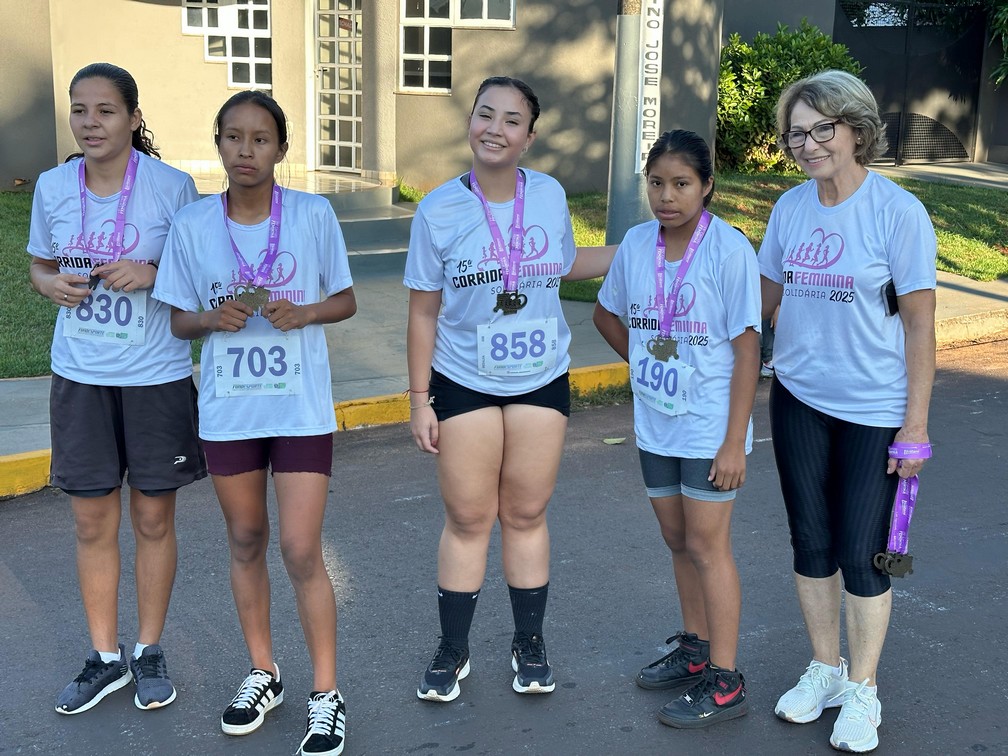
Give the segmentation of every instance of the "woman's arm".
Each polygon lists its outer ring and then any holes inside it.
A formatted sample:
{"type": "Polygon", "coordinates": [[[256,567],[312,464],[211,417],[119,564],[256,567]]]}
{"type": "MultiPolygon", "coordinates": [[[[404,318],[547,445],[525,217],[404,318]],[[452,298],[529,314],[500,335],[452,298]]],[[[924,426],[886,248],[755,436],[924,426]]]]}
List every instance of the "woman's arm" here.
{"type": "Polygon", "coordinates": [[[351,286],[317,303],[306,305],[296,305],[285,299],[271,301],[262,308],[262,313],[276,329],[286,332],[313,324],[323,324],[340,322],[353,316],[357,309],[355,296],[351,286]]]}
{"type": "Polygon", "coordinates": [[[565,281],[572,281],[598,278],[606,275],[610,267],[618,245],[609,245],[607,246],[585,247],[578,247],[571,270],[561,279],[565,281]]]}
{"type": "MultiPolygon", "coordinates": [[[[781,304],[783,292],[783,285],[775,282],[761,275],[760,281],[762,304],[762,318],[767,319],[772,318],[776,321],[776,310],[781,304]]],[[[776,327],[776,322],[774,322],[774,327],[776,327]]]]}
{"type": "Polygon", "coordinates": [[[734,362],[730,384],[728,424],[725,439],[715,455],[708,479],[720,490],[725,491],[740,487],[745,481],[746,463],[745,442],[759,376],[760,356],[759,335],[751,326],[731,341],[734,357],[734,362]]]}
{"type": "Polygon", "coordinates": [[[429,383],[434,349],[437,321],[442,301],[442,291],[424,291],[411,289],[409,297],[407,336],[407,356],[409,380],[410,423],[411,432],[418,447],[423,451],[436,454],[438,439],[438,421],[430,404],[429,383]]]}
{"type": "Polygon", "coordinates": [[[599,332],[606,341],[625,362],[629,362],[628,347],[629,332],[627,328],[618,316],[604,308],[600,303],[596,302],[593,314],[593,322],[599,332]]]}
{"type": "MultiPolygon", "coordinates": [[[[930,400],[934,380],[936,343],[935,324],[936,292],[932,289],[921,289],[898,297],[899,314],[905,329],[905,352],[907,376],[907,406],[903,426],[894,437],[896,442],[920,444],[929,442],[927,427],[930,400]]],[[[925,460],[903,460],[889,459],[887,473],[899,472],[900,477],[906,478],[918,474],[925,460]]]]}

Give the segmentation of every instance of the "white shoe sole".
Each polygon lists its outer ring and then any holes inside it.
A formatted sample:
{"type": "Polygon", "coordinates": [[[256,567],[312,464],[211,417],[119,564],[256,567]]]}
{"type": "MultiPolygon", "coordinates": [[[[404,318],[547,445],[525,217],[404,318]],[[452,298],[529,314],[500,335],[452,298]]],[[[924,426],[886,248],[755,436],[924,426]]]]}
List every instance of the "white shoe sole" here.
{"type": "Polygon", "coordinates": [[[470,672],[470,662],[468,659],[461,670],[454,686],[444,695],[440,694],[433,688],[425,692],[418,688],[417,691],[417,697],[421,700],[444,702],[449,702],[455,700],[460,694],[460,688],[459,681],[466,678],[470,672]]]}
{"type": "Polygon", "coordinates": [[[59,706],[55,707],[56,712],[63,715],[73,715],[82,713],[87,711],[94,707],[108,695],[128,685],[133,679],[131,672],[127,669],[126,674],[105,688],[89,702],[76,709],[72,710],[61,709],[59,706]]]}
{"type": "MultiPolygon", "coordinates": [[[[516,674],[512,684],[512,687],[515,692],[522,694],[544,694],[553,692],[555,688],[555,682],[552,682],[547,685],[541,685],[537,682],[533,681],[530,685],[524,686],[520,683],[519,678],[516,674]]],[[[512,670],[517,673],[518,670],[517,660],[512,654],[512,670]]]]}
{"type": "Polygon", "coordinates": [[[134,696],[134,703],[137,708],[143,710],[151,710],[164,707],[175,701],[178,692],[173,688],[170,697],[163,701],[154,701],[144,706],[137,695],[134,696]]]}
{"type": "Polygon", "coordinates": [[[264,722],[266,713],[267,713],[283,702],[283,691],[281,691],[265,708],[256,719],[246,725],[230,725],[221,720],[221,727],[223,732],[228,735],[239,736],[250,734],[259,728],[264,722]]]}

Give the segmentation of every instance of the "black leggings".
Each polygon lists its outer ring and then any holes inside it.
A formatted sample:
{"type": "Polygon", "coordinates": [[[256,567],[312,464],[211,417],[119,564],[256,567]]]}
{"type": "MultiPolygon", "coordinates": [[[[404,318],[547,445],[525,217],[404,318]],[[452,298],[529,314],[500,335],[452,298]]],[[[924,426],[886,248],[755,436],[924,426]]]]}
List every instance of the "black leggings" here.
{"type": "Polygon", "coordinates": [[[887,475],[888,449],[898,429],[863,426],[829,416],[802,403],[775,378],[770,392],[770,416],[775,456],[790,527],[796,573],[809,578],[826,578],[841,570],[845,589],[852,595],[867,597],[880,595],[890,588],[890,578],[873,566],[874,555],[886,548],[893,501],[898,483],[897,474],[887,475]]]}

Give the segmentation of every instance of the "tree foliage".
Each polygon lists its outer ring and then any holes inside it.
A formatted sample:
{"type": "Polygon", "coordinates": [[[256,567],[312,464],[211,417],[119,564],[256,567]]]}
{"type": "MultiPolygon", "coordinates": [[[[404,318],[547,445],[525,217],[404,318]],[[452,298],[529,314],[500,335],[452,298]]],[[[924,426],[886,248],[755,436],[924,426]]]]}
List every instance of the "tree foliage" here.
{"type": "Polygon", "coordinates": [[[732,169],[744,172],[783,171],[794,169],[789,159],[776,145],[777,133],[775,117],[776,104],[780,94],[786,86],[800,78],[828,69],[845,70],[859,76],[862,66],[851,57],[846,47],[836,43],[804,19],[795,31],[780,23],[775,34],[758,33],[750,44],[743,42],[737,33],[732,34],[722,50],[718,90],[716,160],[719,169],[732,169]]]}

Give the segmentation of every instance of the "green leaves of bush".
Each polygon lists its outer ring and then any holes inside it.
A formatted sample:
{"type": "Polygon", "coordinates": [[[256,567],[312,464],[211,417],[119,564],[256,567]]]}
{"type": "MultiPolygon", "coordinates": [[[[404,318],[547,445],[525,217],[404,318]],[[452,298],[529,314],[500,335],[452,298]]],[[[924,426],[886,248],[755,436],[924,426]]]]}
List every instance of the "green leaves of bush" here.
{"type": "Polygon", "coordinates": [[[753,173],[765,171],[793,171],[794,165],[776,145],[777,133],[775,118],[776,103],[782,90],[796,80],[827,69],[839,69],[860,75],[861,65],[852,58],[844,45],[836,44],[826,35],[803,19],[798,29],[792,32],[785,24],[779,24],[775,35],[758,33],[750,44],[744,43],[736,32],[722,49],[718,95],[717,132],[715,155],[718,169],[753,173]]]}

